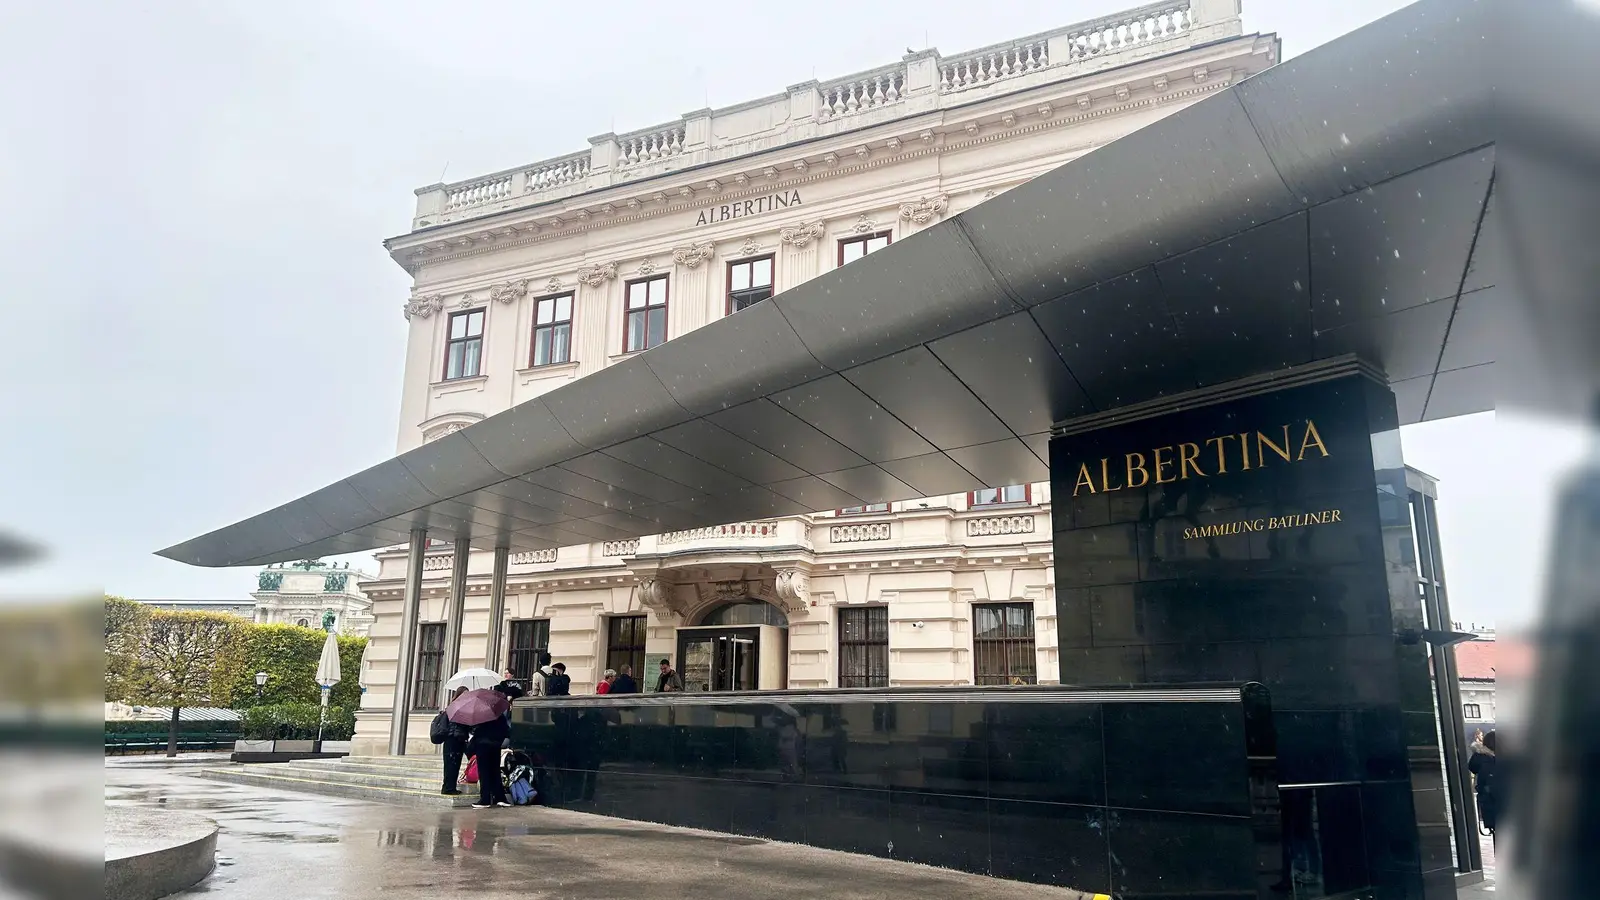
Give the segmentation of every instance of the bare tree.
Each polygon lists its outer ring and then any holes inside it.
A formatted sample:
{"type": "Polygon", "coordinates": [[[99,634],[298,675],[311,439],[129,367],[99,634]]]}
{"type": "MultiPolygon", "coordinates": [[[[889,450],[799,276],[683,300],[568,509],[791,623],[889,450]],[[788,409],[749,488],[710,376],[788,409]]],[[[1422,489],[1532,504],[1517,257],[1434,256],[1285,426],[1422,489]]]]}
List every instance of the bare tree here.
{"type": "Polygon", "coordinates": [[[179,717],[182,708],[210,704],[215,662],[232,639],[240,620],[222,613],[158,611],[152,612],[138,640],[133,674],[129,681],[130,700],[146,705],[171,706],[167,757],[176,756],[179,717]]]}

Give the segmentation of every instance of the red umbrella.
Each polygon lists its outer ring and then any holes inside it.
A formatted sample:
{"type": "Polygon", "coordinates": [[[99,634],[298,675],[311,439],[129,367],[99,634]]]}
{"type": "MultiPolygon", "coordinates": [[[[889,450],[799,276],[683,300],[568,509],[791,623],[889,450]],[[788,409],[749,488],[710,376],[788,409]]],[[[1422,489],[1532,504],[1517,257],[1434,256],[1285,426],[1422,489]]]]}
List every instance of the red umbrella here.
{"type": "Polygon", "coordinates": [[[470,727],[498,719],[510,710],[510,702],[505,695],[490,689],[475,689],[466,692],[450,703],[446,710],[447,718],[453,722],[470,727]]]}

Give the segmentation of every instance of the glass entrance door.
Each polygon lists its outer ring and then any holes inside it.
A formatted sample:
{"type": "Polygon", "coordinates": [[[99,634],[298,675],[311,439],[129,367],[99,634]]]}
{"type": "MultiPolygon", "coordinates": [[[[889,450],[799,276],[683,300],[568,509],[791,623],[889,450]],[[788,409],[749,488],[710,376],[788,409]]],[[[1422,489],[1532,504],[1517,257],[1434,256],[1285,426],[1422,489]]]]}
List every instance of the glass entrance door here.
{"type": "Polygon", "coordinates": [[[680,671],[686,692],[733,691],[757,691],[759,633],[758,629],[719,629],[679,633],[679,647],[680,671]]]}

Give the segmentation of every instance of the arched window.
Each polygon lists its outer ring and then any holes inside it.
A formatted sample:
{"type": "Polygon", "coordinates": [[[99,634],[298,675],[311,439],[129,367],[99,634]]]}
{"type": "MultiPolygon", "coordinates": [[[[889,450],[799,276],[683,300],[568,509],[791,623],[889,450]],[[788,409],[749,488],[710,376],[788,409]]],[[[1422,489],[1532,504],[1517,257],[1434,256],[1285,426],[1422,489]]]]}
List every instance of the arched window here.
{"type": "Polygon", "coordinates": [[[305,618],[301,618],[296,620],[296,625],[300,627],[310,627],[310,623],[309,619],[305,618]]]}
{"type": "Polygon", "coordinates": [[[747,599],[728,603],[714,608],[701,617],[699,624],[706,626],[739,626],[770,625],[787,628],[788,622],[784,613],[776,607],[758,600],[747,599]]]}

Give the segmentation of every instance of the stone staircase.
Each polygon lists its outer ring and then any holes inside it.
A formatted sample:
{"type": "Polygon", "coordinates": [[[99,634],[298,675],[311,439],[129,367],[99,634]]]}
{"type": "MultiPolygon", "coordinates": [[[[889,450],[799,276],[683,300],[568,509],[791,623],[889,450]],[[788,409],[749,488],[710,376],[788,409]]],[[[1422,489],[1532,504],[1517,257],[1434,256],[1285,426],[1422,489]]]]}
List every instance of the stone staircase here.
{"type": "Polygon", "coordinates": [[[400,757],[378,756],[352,756],[329,760],[308,760],[282,763],[234,764],[202,769],[198,774],[211,779],[254,786],[321,794],[413,806],[445,809],[469,807],[478,795],[476,785],[461,784],[462,796],[441,796],[442,761],[438,755],[400,757]]]}

